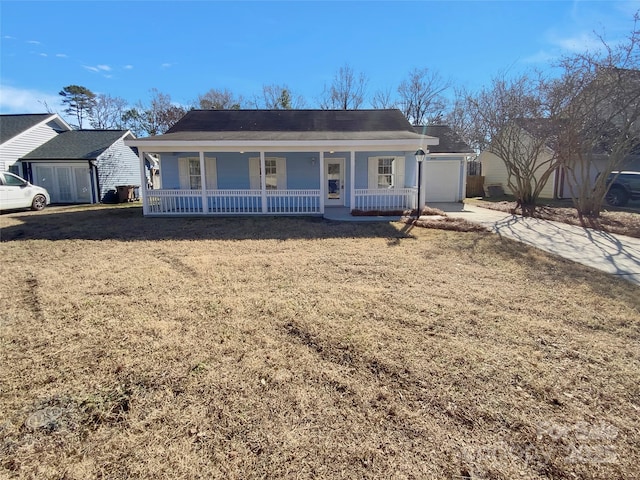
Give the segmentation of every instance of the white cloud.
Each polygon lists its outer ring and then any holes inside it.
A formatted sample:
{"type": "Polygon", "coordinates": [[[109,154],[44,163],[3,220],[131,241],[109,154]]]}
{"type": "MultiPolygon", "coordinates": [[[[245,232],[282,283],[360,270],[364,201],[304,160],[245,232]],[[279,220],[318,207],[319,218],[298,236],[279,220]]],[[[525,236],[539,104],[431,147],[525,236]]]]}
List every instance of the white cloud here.
{"type": "Polygon", "coordinates": [[[43,57],[47,57],[49,56],[45,53],[40,53],[39,56],[43,57]]]}
{"type": "Polygon", "coordinates": [[[111,78],[111,75],[108,75],[104,74],[105,72],[109,72],[113,69],[108,65],[101,64],[95,66],[83,65],[83,69],[84,68],[89,71],[96,73],[104,73],[102,74],[107,78],[111,78]]]}
{"type": "Polygon", "coordinates": [[[1,38],[8,40],[15,40],[18,38],[9,35],[5,35],[1,38]]]}
{"type": "Polygon", "coordinates": [[[58,95],[30,89],[23,89],[5,85],[0,85],[0,112],[9,114],[36,113],[45,113],[48,109],[57,110],[61,110],[60,98],[58,95]]]}
{"type": "Polygon", "coordinates": [[[173,66],[173,64],[169,63],[164,63],[160,66],[163,68],[169,68],[173,66]]]}
{"type": "Polygon", "coordinates": [[[545,50],[541,50],[536,53],[522,59],[523,63],[548,63],[552,62],[558,58],[558,55],[545,50]]]}
{"type": "Polygon", "coordinates": [[[29,44],[36,45],[41,45],[41,42],[34,40],[30,40],[26,42],[29,44]]]}
{"type": "Polygon", "coordinates": [[[600,51],[603,47],[602,41],[592,33],[581,32],[575,35],[567,37],[563,37],[552,34],[549,35],[549,40],[551,44],[566,52],[575,53],[590,51],[600,51]]]}
{"type": "Polygon", "coordinates": [[[57,58],[67,58],[69,57],[65,54],[59,53],[55,55],[57,58]]]}
{"type": "Polygon", "coordinates": [[[133,65],[132,65],[128,64],[130,65],[125,65],[123,68],[126,70],[132,70],[134,68],[133,65]]]}

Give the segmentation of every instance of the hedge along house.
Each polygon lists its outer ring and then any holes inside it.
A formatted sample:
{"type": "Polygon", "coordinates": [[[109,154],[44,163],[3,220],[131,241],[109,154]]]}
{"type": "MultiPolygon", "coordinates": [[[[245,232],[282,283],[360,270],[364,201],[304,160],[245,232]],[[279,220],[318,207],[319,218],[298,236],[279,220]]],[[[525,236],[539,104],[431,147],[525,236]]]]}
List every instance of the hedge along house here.
{"type": "Polygon", "coordinates": [[[140,173],[137,156],[131,148],[125,145],[125,140],[135,138],[129,130],[73,130],[61,133],[21,158],[25,178],[34,184],[46,188],[50,194],[52,203],[97,203],[104,201],[109,191],[121,185],[140,185],[140,173]]]}
{"type": "Polygon", "coordinates": [[[125,144],[138,149],[141,175],[144,179],[144,155],[150,154],[159,159],[161,189],[141,188],[144,215],[226,214],[323,214],[328,207],[346,207],[352,210],[393,210],[415,208],[417,204],[416,165],[415,152],[420,147],[425,149],[438,143],[437,138],[417,133],[399,110],[195,110],[189,112],[163,135],[127,140],[125,144]]]}

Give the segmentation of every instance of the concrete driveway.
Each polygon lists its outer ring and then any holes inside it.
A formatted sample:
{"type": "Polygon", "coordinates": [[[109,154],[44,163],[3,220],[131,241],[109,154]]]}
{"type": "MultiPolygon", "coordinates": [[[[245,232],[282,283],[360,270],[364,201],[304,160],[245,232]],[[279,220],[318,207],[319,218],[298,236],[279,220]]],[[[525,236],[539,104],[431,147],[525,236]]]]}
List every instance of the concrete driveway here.
{"type": "Polygon", "coordinates": [[[429,204],[446,212],[448,216],[461,218],[484,225],[500,236],[516,240],[578,263],[618,276],[634,283],[640,286],[640,239],[585,228],[552,221],[521,217],[468,204],[454,203],[429,204]]]}

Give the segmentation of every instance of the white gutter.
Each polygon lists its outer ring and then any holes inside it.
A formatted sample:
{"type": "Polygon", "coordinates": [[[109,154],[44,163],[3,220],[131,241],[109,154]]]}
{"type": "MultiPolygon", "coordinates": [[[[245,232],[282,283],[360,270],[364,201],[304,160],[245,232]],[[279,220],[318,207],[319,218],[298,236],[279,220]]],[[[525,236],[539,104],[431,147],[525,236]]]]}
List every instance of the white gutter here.
{"type": "Polygon", "coordinates": [[[167,140],[163,141],[139,139],[125,140],[125,145],[144,149],[144,151],[163,152],[186,151],[199,151],[203,149],[210,151],[225,151],[230,152],[253,151],[266,151],[270,152],[287,151],[307,151],[311,152],[337,150],[355,151],[384,150],[398,150],[405,151],[414,150],[420,146],[439,145],[439,139],[435,137],[426,137],[421,139],[383,140],[327,140],[305,141],[301,140],[273,141],[246,140],[242,141],[173,141],[167,140]]]}

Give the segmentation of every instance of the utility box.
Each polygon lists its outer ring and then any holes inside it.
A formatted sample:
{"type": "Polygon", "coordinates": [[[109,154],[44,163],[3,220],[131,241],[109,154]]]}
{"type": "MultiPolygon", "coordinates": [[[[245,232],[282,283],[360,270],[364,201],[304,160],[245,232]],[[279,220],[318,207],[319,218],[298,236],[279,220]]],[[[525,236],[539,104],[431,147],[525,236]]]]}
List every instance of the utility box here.
{"type": "Polygon", "coordinates": [[[136,186],[130,185],[124,186],[116,186],[119,204],[120,203],[132,202],[136,200],[135,195],[135,190],[136,186]]]}

